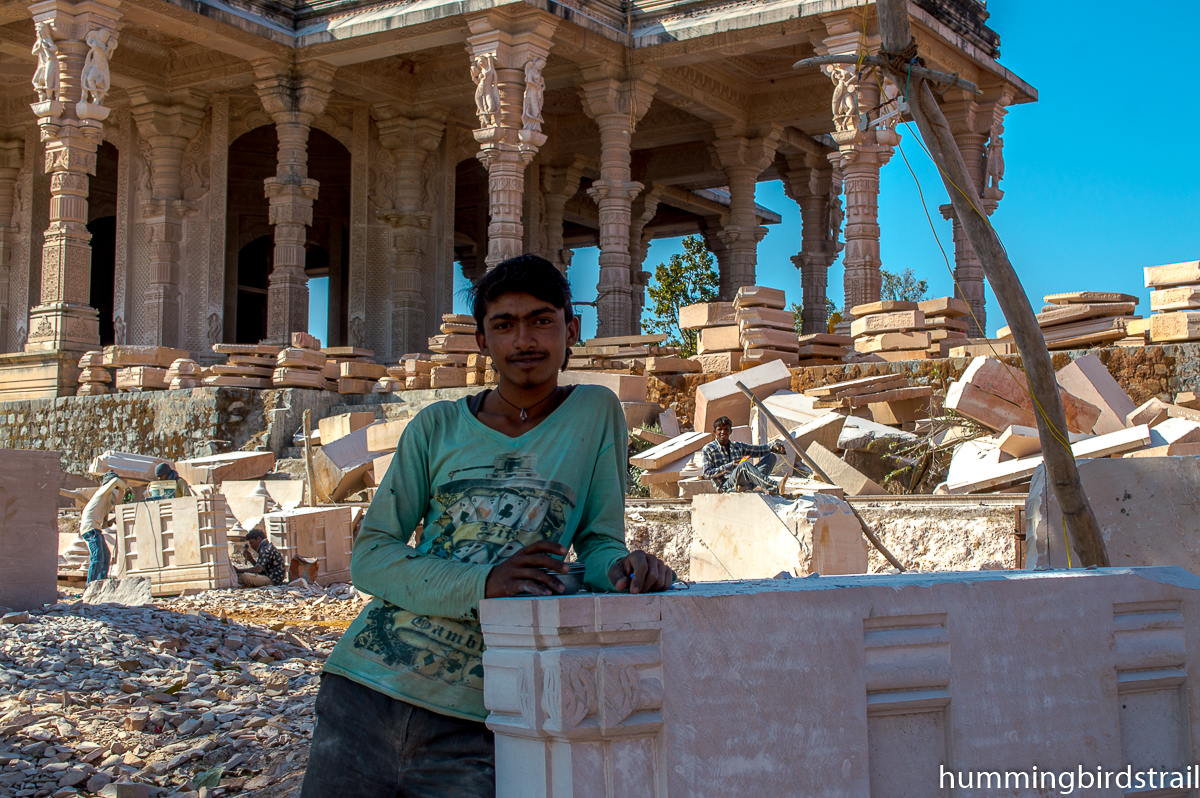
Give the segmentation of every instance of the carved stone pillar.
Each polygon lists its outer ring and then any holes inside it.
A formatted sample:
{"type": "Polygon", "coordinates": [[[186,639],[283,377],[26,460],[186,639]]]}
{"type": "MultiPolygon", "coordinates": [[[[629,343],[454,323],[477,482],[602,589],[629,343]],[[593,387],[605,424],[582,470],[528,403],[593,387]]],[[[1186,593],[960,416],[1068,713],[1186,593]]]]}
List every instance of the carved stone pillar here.
{"type": "Polygon", "coordinates": [[[727,216],[719,217],[705,217],[701,225],[701,235],[704,239],[706,248],[712,253],[716,262],[719,281],[718,294],[721,299],[732,298],[736,293],[736,288],[731,289],[732,283],[732,275],[730,263],[729,251],[726,245],[724,233],[727,216]]]}
{"type": "Polygon", "coordinates": [[[802,221],[802,251],[790,259],[801,272],[802,292],[802,333],[807,334],[825,332],[827,328],[827,271],[842,248],[839,242],[842,218],[840,193],[842,182],[840,171],[832,167],[825,158],[813,152],[787,156],[788,168],[784,183],[786,193],[800,205],[802,221]]]}
{"type": "Polygon", "coordinates": [[[642,313],[644,309],[646,290],[652,275],[642,269],[650,241],[646,227],[656,214],[660,202],[662,191],[662,187],[651,184],[644,189],[633,202],[631,210],[631,221],[629,237],[631,262],[630,271],[632,298],[631,334],[640,334],[642,313]]]}
{"type": "Polygon", "coordinates": [[[717,162],[726,175],[730,196],[730,210],[723,234],[723,239],[729,251],[730,277],[727,285],[723,283],[722,299],[731,299],[741,286],[754,284],[756,278],[757,246],[768,230],[758,224],[755,200],[755,191],[758,175],[772,163],[783,125],[774,124],[762,128],[748,131],[732,127],[717,128],[718,139],[713,144],[717,162]]]}
{"type": "Polygon", "coordinates": [[[566,166],[545,166],[541,172],[542,189],[545,206],[545,219],[548,259],[561,271],[566,272],[570,265],[573,253],[570,249],[565,248],[563,240],[563,218],[565,205],[577,192],[583,173],[583,163],[577,160],[566,166]]]}
{"type": "MultiPolygon", "coordinates": [[[[894,121],[880,128],[867,122],[868,118],[877,118],[889,109],[880,105],[882,86],[888,97],[894,97],[894,91],[886,79],[870,70],[858,71],[850,65],[830,65],[822,68],[834,83],[832,110],[836,130],[832,137],[839,145],[839,152],[828,155],[831,163],[843,173],[846,204],[845,214],[844,285],[846,316],[853,306],[879,300],[881,287],[878,213],[879,169],[887,163],[900,139],[894,128],[894,121]]],[[[824,19],[829,34],[816,45],[817,54],[853,54],[863,51],[876,52],[881,44],[877,33],[863,34],[861,17],[855,13],[833,15],[824,19]]]]}
{"type": "Polygon", "coordinates": [[[644,186],[630,178],[631,139],[634,126],[649,108],[653,95],[653,80],[645,78],[629,81],[616,77],[610,63],[583,67],[584,82],[580,88],[585,112],[596,122],[600,132],[601,152],[600,179],[595,181],[588,192],[599,208],[600,275],[597,296],[597,337],[630,335],[634,316],[632,292],[630,247],[631,203],[644,186]]]}
{"type": "MultiPolygon", "coordinates": [[[[1003,154],[1003,122],[1010,97],[989,98],[989,102],[977,102],[975,96],[958,90],[946,93],[942,108],[971,177],[982,199],[982,211],[990,216],[996,209],[1004,193],[999,187],[1004,171],[1003,154]]],[[[943,217],[953,221],[955,295],[969,303],[972,313],[967,319],[969,337],[982,337],[986,328],[985,276],[983,268],[950,204],[940,206],[943,217]]]]}
{"type": "Polygon", "coordinates": [[[24,139],[13,139],[0,141],[0,352],[7,352],[6,332],[10,321],[9,296],[10,270],[15,231],[10,225],[14,212],[16,183],[24,158],[24,139]]]}
{"type": "Polygon", "coordinates": [[[180,286],[181,282],[180,249],[184,218],[196,210],[196,203],[184,200],[182,192],[182,163],[187,144],[199,131],[206,113],[207,98],[195,92],[184,90],[172,94],[145,87],[132,92],[132,113],[140,135],[150,146],[151,199],[141,206],[150,252],[150,280],[144,299],[144,306],[148,343],[175,348],[180,347],[180,286]]]}
{"type": "Polygon", "coordinates": [[[524,192],[524,170],[548,137],[541,131],[545,84],[542,75],[557,22],[536,16],[522,21],[516,31],[500,29],[501,22],[489,15],[482,15],[468,21],[472,35],[467,38],[479,125],[473,136],[480,145],[479,158],[488,171],[490,217],[486,263],[488,270],[507,258],[521,254],[524,236],[521,210],[524,192]]]}
{"type": "Polygon", "coordinates": [[[52,175],[49,225],[44,236],[40,304],[30,311],[30,330],[26,351],[78,351],[99,348],[98,312],[90,305],[91,234],[87,231],[89,174],[95,174],[97,148],[103,136],[103,122],[111,111],[103,105],[110,86],[109,58],[115,50],[122,19],[117,0],[99,0],[78,6],[61,0],[45,0],[29,6],[35,24],[36,54],[39,62],[33,81],[39,100],[32,105],[45,145],[45,170],[52,175]]]}
{"type": "Polygon", "coordinates": [[[422,206],[422,190],[427,163],[440,144],[445,128],[445,112],[440,109],[425,109],[421,116],[392,104],[374,106],[382,148],[391,151],[395,164],[395,207],[378,213],[393,229],[392,241],[394,257],[393,276],[391,350],[393,354],[423,350],[425,346],[425,305],[422,296],[421,273],[422,251],[430,230],[431,212],[422,206]]]}
{"type": "Polygon", "coordinates": [[[496,733],[496,795],[505,797],[580,798],[587,796],[665,796],[665,785],[659,769],[665,756],[663,735],[664,667],[661,640],[663,620],[658,595],[606,603],[601,617],[600,602],[592,599],[515,602],[484,601],[481,605],[481,626],[486,648],[483,655],[485,704],[490,712],[486,725],[496,733]]]}
{"type": "Polygon", "coordinates": [[[277,174],[264,181],[266,195],[270,204],[269,219],[275,230],[274,265],[268,283],[268,340],[277,343],[285,342],[293,331],[308,331],[308,285],[304,270],[308,226],[312,224],[312,206],[318,195],[319,183],[307,177],[307,141],[312,122],[326,107],[332,88],[333,67],[317,62],[308,62],[297,66],[275,61],[255,62],[256,87],[264,109],[275,123],[278,139],[277,174]]]}

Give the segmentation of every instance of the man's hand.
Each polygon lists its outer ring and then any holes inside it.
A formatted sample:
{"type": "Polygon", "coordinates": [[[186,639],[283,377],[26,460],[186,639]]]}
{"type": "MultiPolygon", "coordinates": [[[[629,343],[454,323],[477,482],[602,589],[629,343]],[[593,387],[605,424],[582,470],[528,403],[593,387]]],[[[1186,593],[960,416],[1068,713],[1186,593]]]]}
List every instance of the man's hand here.
{"type": "Polygon", "coordinates": [[[666,564],[654,555],[639,550],[631,553],[610,568],[608,576],[617,591],[627,591],[634,594],[663,591],[669,589],[677,576],[666,564]]]}
{"type": "Polygon", "coordinates": [[[772,452],[783,455],[787,453],[785,447],[785,445],[782,440],[777,440],[772,444],[770,448],[772,452]]]}
{"type": "Polygon", "coordinates": [[[566,556],[567,547],[544,539],[523,548],[491,569],[485,584],[485,598],[511,597],[526,594],[541,596],[551,596],[562,592],[564,588],[560,580],[540,569],[550,569],[566,574],[569,570],[568,564],[550,555],[566,556]]]}

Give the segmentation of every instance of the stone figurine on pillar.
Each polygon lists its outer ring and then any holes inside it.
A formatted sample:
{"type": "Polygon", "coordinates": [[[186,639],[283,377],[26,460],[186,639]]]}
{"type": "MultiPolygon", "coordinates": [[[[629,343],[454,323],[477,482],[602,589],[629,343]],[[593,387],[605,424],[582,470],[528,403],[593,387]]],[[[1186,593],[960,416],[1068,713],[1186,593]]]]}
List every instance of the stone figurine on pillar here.
{"type": "MultiPolygon", "coordinates": [[[[32,51],[39,61],[31,82],[39,100],[31,105],[45,146],[45,169],[51,176],[50,216],[43,243],[40,304],[31,310],[26,352],[61,353],[50,358],[65,363],[70,353],[98,348],[99,342],[99,315],[90,304],[91,234],[87,231],[89,175],[95,173],[97,149],[104,136],[103,123],[110,111],[103,105],[110,83],[109,60],[118,43],[117,35],[122,19],[117,0],[103,0],[77,5],[58,0],[43,0],[30,6],[37,38],[32,51]]],[[[57,364],[60,376],[67,367],[57,364]]]]}
{"type": "Polygon", "coordinates": [[[471,61],[471,76],[476,85],[475,98],[479,129],[472,132],[480,147],[477,156],[488,171],[489,195],[489,217],[486,266],[489,270],[502,261],[522,253],[524,236],[522,209],[526,168],[548,138],[541,130],[545,83],[542,73],[548,58],[556,21],[536,16],[513,21],[484,13],[470,20],[467,48],[471,61]]]}

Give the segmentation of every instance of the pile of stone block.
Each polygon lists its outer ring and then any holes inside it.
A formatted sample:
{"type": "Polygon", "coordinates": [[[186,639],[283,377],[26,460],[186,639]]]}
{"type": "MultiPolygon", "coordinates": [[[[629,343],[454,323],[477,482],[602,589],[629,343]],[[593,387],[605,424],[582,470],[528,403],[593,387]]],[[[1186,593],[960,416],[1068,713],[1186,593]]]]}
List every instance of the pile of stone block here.
{"type": "Polygon", "coordinates": [[[930,400],[933,390],[931,386],[909,386],[907,377],[903,374],[888,374],[825,385],[806,390],[805,395],[814,398],[813,408],[819,410],[842,410],[857,415],[867,415],[877,423],[898,426],[913,425],[917,420],[929,417],[930,400]]]}
{"type": "Polygon", "coordinates": [[[794,314],[786,308],[786,298],[783,290],[760,286],[742,286],[738,291],[733,303],[738,331],[738,339],[742,349],[741,366],[744,369],[771,361],[780,361],[791,367],[799,365],[799,337],[796,331],[794,314]]]}
{"type": "Polygon", "coordinates": [[[475,337],[476,325],[474,317],[466,314],[443,314],[440,334],[429,338],[428,347],[433,354],[431,359],[434,364],[430,373],[430,388],[467,387],[468,361],[471,355],[478,355],[480,351],[475,337]]]}
{"type": "Polygon", "coordinates": [[[704,372],[725,374],[738,371],[741,367],[742,348],[735,307],[732,302],[707,302],[680,307],[678,314],[678,325],[681,330],[697,331],[697,355],[695,360],[704,372]]]}
{"type": "Polygon", "coordinates": [[[241,387],[265,389],[273,387],[273,376],[281,347],[262,344],[229,344],[219,343],[212,346],[213,352],[227,356],[227,363],[209,366],[202,381],[205,386],[224,387],[241,387]]]}
{"type": "Polygon", "coordinates": [[[327,379],[337,380],[337,392],[344,394],[359,395],[372,393],[379,380],[388,376],[386,367],[373,361],[374,351],[358,347],[346,346],[344,347],[326,347],[321,350],[327,357],[325,373],[327,379]]]}
{"type": "Polygon", "coordinates": [[[801,367],[835,365],[844,361],[852,351],[853,343],[853,338],[849,336],[830,333],[814,333],[801,335],[798,339],[799,347],[797,351],[798,359],[797,365],[801,367]]]}
{"type": "Polygon", "coordinates": [[[275,387],[286,387],[307,388],[319,390],[336,390],[337,382],[328,377],[326,371],[328,358],[321,350],[320,341],[307,333],[296,332],[291,335],[291,346],[278,351],[272,376],[272,382],[275,387]]]}
{"type": "Polygon", "coordinates": [[[863,356],[862,360],[901,361],[948,357],[952,348],[967,341],[965,316],[970,312],[967,304],[962,300],[951,297],[942,297],[918,302],[886,300],[855,306],[850,311],[854,318],[851,327],[855,351],[863,356]]]}
{"type": "MultiPolygon", "coordinates": [[[[1142,320],[1133,315],[1138,303],[1137,297],[1123,293],[1085,291],[1045,295],[1046,304],[1036,318],[1047,348],[1051,350],[1077,349],[1114,344],[1132,336],[1128,331],[1128,324],[1142,320]]],[[[996,334],[1002,340],[1013,341],[1010,327],[1002,327],[996,334]]]]}
{"type": "Polygon", "coordinates": [[[113,345],[103,348],[102,365],[107,368],[116,368],[116,389],[121,392],[135,392],[149,390],[165,390],[169,388],[167,370],[175,360],[188,358],[189,353],[185,350],[174,349],[169,347],[113,345]]]}
{"type": "MultiPolygon", "coordinates": [[[[1068,428],[1058,432],[1056,445],[1069,445],[1077,460],[1108,458],[1142,459],[1200,454],[1200,411],[1154,398],[1137,407],[1096,356],[1088,354],[1069,363],[1056,374],[1068,428]]],[[[1042,443],[1038,429],[1036,413],[1022,370],[990,358],[978,357],[970,365],[961,378],[950,386],[944,406],[995,433],[960,444],[951,461],[945,489],[951,493],[970,493],[1014,489],[1028,483],[1042,463],[1042,443]]]]}
{"type": "Polygon", "coordinates": [[[947,357],[951,348],[967,340],[968,318],[971,309],[964,300],[953,297],[939,297],[918,302],[917,309],[924,314],[924,324],[921,330],[928,333],[930,338],[929,354],[933,357],[947,357]]]}
{"type": "Polygon", "coordinates": [[[407,390],[425,390],[431,388],[431,380],[432,372],[435,366],[428,353],[411,353],[403,356],[397,366],[387,367],[387,374],[398,381],[403,381],[403,387],[407,390]]]}
{"type": "Polygon", "coordinates": [[[1200,260],[1144,268],[1145,286],[1151,289],[1150,306],[1152,313],[1149,326],[1149,338],[1156,343],[1178,342],[1200,339],[1200,260]]]}
{"type": "Polygon", "coordinates": [[[675,374],[700,372],[701,368],[699,362],[680,356],[680,347],[665,345],[668,336],[665,333],[588,339],[579,346],[571,347],[568,368],[574,370],[601,371],[635,374],[675,374]]]}
{"type": "Polygon", "coordinates": [[[104,367],[102,350],[88,351],[79,359],[78,366],[81,370],[77,392],[77,396],[104,395],[110,393],[110,385],[113,381],[112,373],[104,367]]]}

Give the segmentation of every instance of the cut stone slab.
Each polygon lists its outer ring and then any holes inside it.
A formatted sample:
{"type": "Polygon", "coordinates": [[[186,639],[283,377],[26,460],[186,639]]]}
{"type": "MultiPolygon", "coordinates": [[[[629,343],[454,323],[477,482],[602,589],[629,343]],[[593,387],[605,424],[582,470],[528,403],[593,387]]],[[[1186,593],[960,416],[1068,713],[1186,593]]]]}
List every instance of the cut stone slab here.
{"type": "Polygon", "coordinates": [[[883,401],[870,401],[866,406],[871,415],[871,419],[878,423],[892,426],[896,426],[928,418],[930,411],[930,402],[928,397],[883,401]]]}
{"type": "Polygon", "coordinates": [[[1139,297],[1122,293],[1109,292],[1083,291],[1081,292],[1072,292],[1044,295],[1044,302],[1057,305],[1107,303],[1138,303],[1139,297]]]}
{"type": "Polygon", "coordinates": [[[273,452],[248,452],[238,451],[224,454],[193,458],[176,462],[175,468],[183,479],[190,485],[206,484],[216,485],[228,480],[251,480],[260,478],[270,472],[276,462],[273,452]]]}
{"type": "Polygon", "coordinates": [[[931,342],[929,332],[899,332],[860,337],[853,342],[855,351],[865,353],[893,350],[902,350],[928,348],[931,342]]]}
{"type": "Polygon", "coordinates": [[[394,421],[385,421],[367,426],[367,445],[369,450],[373,452],[395,451],[403,431],[411,419],[402,419],[394,421]]]}
{"type": "Polygon", "coordinates": [[[940,297],[919,302],[917,309],[921,310],[927,317],[932,316],[955,318],[969,315],[970,311],[968,305],[964,300],[953,297],[940,297]]]}
{"type": "Polygon", "coordinates": [[[870,451],[876,454],[885,454],[897,448],[914,444],[919,439],[914,434],[880,424],[868,419],[847,416],[839,435],[836,448],[843,450],[870,451]]]}
{"type": "MultiPolygon", "coordinates": [[[[1034,427],[1015,425],[1006,429],[999,437],[999,450],[1015,459],[1032,456],[1041,452],[1041,443],[1038,430],[1034,427]]],[[[1087,434],[1075,433],[1069,433],[1069,442],[1073,443],[1091,437],[1087,434]]],[[[1199,430],[1200,425],[1196,425],[1199,430]]]]}
{"type": "Polygon", "coordinates": [[[86,604],[115,604],[138,607],[152,604],[152,579],[144,576],[132,576],[123,578],[112,578],[97,580],[88,584],[81,600],[86,604]]]}
{"type": "Polygon", "coordinates": [[[754,307],[764,307],[776,309],[786,308],[786,299],[784,290],[761,286],[742,286],[738,289],[734,302],[735,309],[754,307]]]}
{"type": "Polygon", "coordinates": [[[1169,418],[1169,405],[1155,397],[1152,398],[1136,408],[1125,417],[1125,422],[1127,427],[1143,424],[1154,426],[1169,418]]]}
{"type": "Polygon", "coordinates": [[[1150,446],[1161,446],[1172,443],[1188,444],[1193,443],[1200,443],[1200,422],[1188,419],[1175,417],[1167,419],[1151,427],[1151,439],[1150,446]]]}
{"type": "Polygon", "coordinates": [[[867,335],[876,335],[888,332],[901,332],[922,327],[925,322],[923,313],[918,310],[881,313],[855,319],[851,325],[851,333],[855,339],[867,335]]]}
{"type": "Polygon", "coordinates": [[[1100,416],[1090,429],[1079,429],[1100,434],[1110,433],[1125,428],[1125,418],[1135,409],[1134,403],[1111,375],[1097,356],[1089,354],[1074,360],[1057,373],[1056,378],[1059,385],[1074,396],[1100,409],[1100,416]]]}
{"type": "Polygon", "coordinates": [[[1145,284],[1146,288],[1157,288],[1200,284],[1200,261],[1190,261],[1151,267],[1144,267],[1145,284]]]}
{"type": "Polygon", "coordinates": [[[1161,312],[1200,309],[1200,286],[1184,286],[1175,288],[1169,288],[1152,291],[1150,295],[1150,307],[1153,312],[1161,312]]]}
{"type": "Polygon", "coordinates": [[[742,346],[739,327],[733,326],[703,328],[698,335],[698,355],[704,355],[717,352],[740,350],[742,346]]]}
{"type": "Polygon", "coordinates": [[[647,401],[633,402],[626,402],[622,401],[621,405],[626,421],[626,429],[653,425],[662,412],[662,407],[656,403],[647,401]]]}
{"type": "Polygon", "coordinates": [[[802,423],[806,423],[810,420],[824,416],[827,411],[816,408],[816,398],[803,394],[796,393],[789,390],[780,390],[764,399],[763,404],[781,421],[791,420],[802,423]]]}
{"type": "Polygon", "coordinates": [[[699,354],[694,358],[700,364],[701,370],[705,373],[711,373],[726,374],[739,371],[741,362],[742,352],[738,351],[714,352],[699,354]]]}
{"type": "MultiPolygon", "coordinates": [[[[818,444],[831,452],[838,448],[838,440],[846,420],[847,416],[833,412],[829,412],[824,415],[814,419],[790,431],[791,436],[797,447],[802,451],[806,451],[812,444],[818,444]]],[[[777,430],[771,429],[769,437],[770,441],[780,437],[777,430]]]]}
{"type": "Polygon", "coordinates": [[[375,458],[372,462],[372,475],[375,486],[379,486],[383,484],[384,477],[394,458],[396,452],[392,451],[375,458]]]}
{"type": "Polygon", "coordinates": [[[559,384],[582,384],[603,386],[613,391],[621,402],[643,402],[647,401],[648,385],[647,378],[643,375],[617,374],[610,373],[568,370],[560,373],[558,378],[559,384]]]}
{"type": "Polygon", "coordinates": [[[680,329],[698,329],[708,327],[732,325],[736,323],[736,311],[732,302],[714,302],[697,304],[680,307],[678,315],[680,329]]]}
{"type": "Polygon", "coordinates": [[[785,330],[795,335],[795,316],[790,310],[765,307],[746,307],[736,311],[735,319],[738,326],[744,329],[763,327],[785,330]]]}
{"type": "Polygon", "coordinates": [[[798,340],[801,345],[806,345],[811,344],[844,347],[849,347],[853,345],[853,338],[849,336],[826,333],[811,333],[798,336],[798,340]]]}
{"type": "Polygon", "coordinates": [[[818,494],[791,499],[754,493],[695,495],[692,504],[693,539],[689,555],[691,579],[697,581],[770,578],[781,572],[796,576],[866,573],[867,550],[860,526],[845,502],[828,495],[818,494]]]}
{"type": "Polygon", "coordinates": [[[911,311],[920,309],[917,302],[891,300],[882,300],[858,305],[851,308],[850,315],[857,318],[884,313],[903,311],[911,311]]]}
{"type": "Polygon", "coordinates": [[[166,390],[169,386],[166,368],[146,366],[134,366],[116,369],[116,389],[126,391],[149,390],[166,390]]]}
{"type": "Polygon", "coordinates": [[[156,367],[166,369],[175,360],[189,358],[190,353],[186,350],[155,346],[110,345],[104,348],[103,360],[102,365],[106,367],[134,367],[141,366],[156,367]]]}
{"type": "MultiPolygon", "coordinates": [[[[275,369],[272,375],[272,383],[278,387],[297,387],[324,390],[328,383],[321,369],[288,367],[281,367],[275,369]]],[[[205,383],[209,384],[209,378],[205,378],[205,383]]],[[[240,379],[238,378],[216,378],[220,379],[240,379]]],[[[306,350],[292,350],[296,351],[308,351],[306,350]]]]}
{"type": "Polygon", "coordinates": [[[777,391],[790,387],[791,375],[786,365],[778,361],[773,361],[699,386],[696,391],[693,425],[696,430],[712,432],[712,422],[722,416],[729,416],[735,426],[748,425],[751,402],[735,384],[740,381],[761,401],[777,391]]]}
{"type": "Polygon", "coordinates": [[[711,432],[696,431],[684,434],[652,448],[630,458],[630,463],[635,466],[649,470],[657,469],[699,450],[710,441],[714,439],[711,432]]]}
{"type": "Polygon", "coordinates": [[[886,374],[824,385],[806,390],[805,395],[818,398],[842,398],[855,395],[875,393],[882,391],[906,386],[908,381],[906,376],[899,374],[886,374]]]}
{"type": "Polygon", "coordinates": [[[741,340],[743,347],[747,350],[758,348],[772,348],[794,352],[799,349],[798,337],[793,329],[780,329],[768,327],[744,327],[741,333],[741,340]]]}
{"type": "Polygon", "coordinates": [[[971,419],[997,432],[1013,426],[1033,427],[1037,422],[1031,411],[984,390],[967,381],[960,380],[951,384],[945,399],[945,407],[971,419]]]}
{"type": "Polygon", "coordinates": [[[1051,306],[1052,309],[1038,313],[1036,317],[1040,327],[1044,328],[1053,327],[1098,318],[1131,315],[1136,309],[1137,301],[1124,303],[1102,303],[1055,305],[1051,306]]]}
{"type": "Polygon", "coordinates": [[[99,476],[111,470],[120,477],[127,480],[132,479],[145,482],[155,481],[154,471],[158,465],[164,463],[171,464],[171,461],[164,458],[140,454],[110,451],[106,451],[94,458],[89,466],[88,473],[99,476]]]}
{"type": "Polygon", "coordinates": [[[807,447],[806,453],[826,474],[832,482],[844,491],[846,495],[854,496],[863,495],[880,495],[888,493],[885,489],[851,466],[821,444],[814,442],[807,447]]]}
{"type": "MultiPolygon", "coordinates": [[[[742,356],[742,368],[746,369],[752,366],[774,361],[778,361],[789,367],[797,367],[801,361],[796,351],[788,351],[781,349],[771,349],[751,348],[749,343],[742,356]]],[[[748,331],[752,334],[759,331],[748,331]]],[[[781,333],[784,331],[770,331],[781,333]]]]}
{"type": "Polygon", "coordinates": [[[1200,456],[1200,443],[1174,443],[1162,446],[1158,446],[1124,454],[1122,457],[1129,458],[1163,457],[1200,456]]]}
{"type": "Polygon", "coordinates": [[[327,445],[359,429],[364,428],[376,422],[373,412],[351,412],[323,418],[318,421],[318,429],[322,445],[327,445]]]}
{"type": "Polygon", "coordinates": [[[326,367],[327,359],[325,355],[318,350],[292,347],[281,350],[276,357],[276,368],[286,367],[304,369],[318,369],[322,370],[326,367]]]}
{"type": "Polygon", "coordinates": [[[658,421],[664,435],[671,437],[677,437],[680,433],[680,429],[676,412],[673,408],[668,408],[660,413],[658,421]]]}
{"type": "MultiPolygon", "coordinates": [[[[1200,458],[1190,457],[1098,459],[1078,463],[1079,476],[1096,516],[1112,566],[1116,568],[1161,565],[1177,565],[1194,572],[1200,571],[1200,521],[1195,506],[1195,497],[1200,494],[1200,458]]],[[[1068,567],[1060,508],[1046,478],[1044,468],[1038,468],[1033,477],[1026,506],[1026,568],[1043,567],[1064,568],[1068,567]]],[[[1079,568],[1078,552],[1071,551],[1071,565],[1079,568]]]]}
{"type": "Polygon", "coordinates": [[[1200,397],[1195,392],[1189,391],[1177,393],[1173,402],[1178,406],[1195,410],[1200,410],[1200,397]]]}
{"type": "Polygon", "coordinates": [[[358,379],[364,379],[376,381],[386,376],[387,372],[386,366],[363,360],[351,360],[341,362],[339,366],[339,378],[358,379]]]}
{"type": "Polygon", "coordinates": [[[641,485],[662,485],[679,482],[684,478],[683,471],[694,464],[698,468],[703,467],[698,463],[699,453],[690,453],[679,458],[656,469],[644,471],[640,476],[639,481],[641,485]]]}
{"type": "Polygon", "coordinates": [[[59,538],[57,511],[59,491],[63,481],[59,452],[28,450],[0,450],[0,605],[14,611],[37,609],[57,601],[57,573],[59,538]]]}
{"type": "Polygon", "coordinates": [[[229,480],[221,483],[221,494],[230,499],[250,496],[258,491],[260,484],[264,487],[270,498],[281,507],[296,506],[303,504],[306,498],[306,479],[268,479],[266,480],[229,480]]]}
{"type": "MultiPolygon", "coordinates": [[[[1024,371],[1011,367],[994,358],[976,357],[964,372],[961,378],[951,385],[947,392],[946,407],[957,411],[999,432],[1011,425],[1035,426],[1032,399],[1024,382],[1024,371]],[[966,390],[968,384],[981,391],[1022,410],[1024,414],[1014,414],[1010,407],[996,403],[974,391],[966,390]]],[[[1060,394],[1069,431],[1092,432],[1102,412],[1099,407],[1060,381],[1060,394]]],[[[1122,421],[1115,429],[1125,427],[1122,421]]]]}
{"type": "Polygon", "coordinates": [[[333,501],[340,501],[364,488],[363,478],[379,454],[368,449],[366,427],[341,438],[326,446],[322,445],[313,453],[313,464],[314,478],[320,490],[333,501]]]}
{"type": "Polygon", "coordinates": [[[1150,317],[1150,336],[1152,341],[1157,342],[1185,341],[1200,338],[1200,312],[1192,311],[1179,311],[1166,313],[1156,313],[1150,317]]]}

